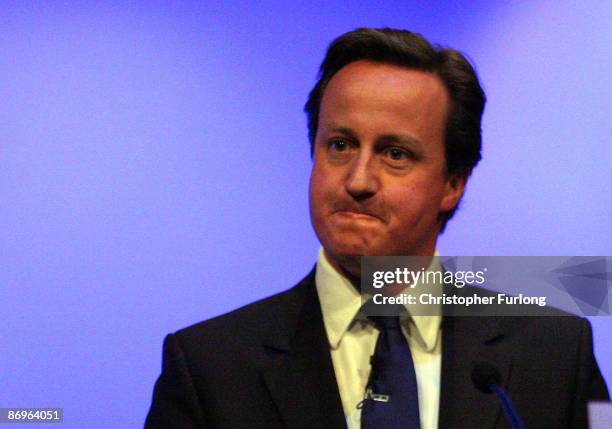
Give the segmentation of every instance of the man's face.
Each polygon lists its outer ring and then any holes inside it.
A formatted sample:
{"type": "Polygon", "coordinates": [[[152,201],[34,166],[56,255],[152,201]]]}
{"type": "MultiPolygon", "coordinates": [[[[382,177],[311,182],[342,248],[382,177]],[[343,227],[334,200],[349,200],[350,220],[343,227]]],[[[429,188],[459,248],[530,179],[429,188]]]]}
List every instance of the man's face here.
{"type": "Polygon", "coordinates": [[[329,261],[337,268],[359,277],[360,256],[406,255],[432,255],[441,226],[439,214],[455,207],[461,197],[466,181],[465,176],[453,177],[446,174],[444,139],[445,124],[449,101],[448,93],[438,77],[430,73],[367,61],[357,61],[347,65],[333,76],[325,90],[321,102],[318,127],[314,145],[314,160],[310,184],[310,213],[313,226],[329,261]]]}

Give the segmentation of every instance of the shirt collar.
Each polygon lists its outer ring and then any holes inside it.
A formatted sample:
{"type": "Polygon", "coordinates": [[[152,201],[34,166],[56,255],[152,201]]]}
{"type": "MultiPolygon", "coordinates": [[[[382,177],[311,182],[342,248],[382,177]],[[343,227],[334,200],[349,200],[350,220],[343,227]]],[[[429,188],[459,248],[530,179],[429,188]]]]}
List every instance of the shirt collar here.
{"type": "MultiPolygon", "coordinates": [[[[344,335],[351,327],[352,322],[358,318],[358,314],[362,304],[361,295],[346,277],[333,268],[325,256],[324,249],[320,248],[316,267],[315,282],[320,303],[325,327],[331,349],[337,349],[344,335]]],[[[408,327],[411,336],[424,351],[431,352],[435,349],[440,330],[441,318],[439,314],[431,316],[413,316],[409,319],[413,322],[408,327]],[[412,326],[416,327],[413,331],[412,326]]]]}
{"type": "Polygon", "coordinates": [[[325,257],[324,250],[320,248],[316,269],[315,282],[320,302],[325,326],[329,342],[332,349],[338,348],[340,341],[357,314],[362,304],[361,297],[359,293],[347,278],[334,269],[325,257]]]}

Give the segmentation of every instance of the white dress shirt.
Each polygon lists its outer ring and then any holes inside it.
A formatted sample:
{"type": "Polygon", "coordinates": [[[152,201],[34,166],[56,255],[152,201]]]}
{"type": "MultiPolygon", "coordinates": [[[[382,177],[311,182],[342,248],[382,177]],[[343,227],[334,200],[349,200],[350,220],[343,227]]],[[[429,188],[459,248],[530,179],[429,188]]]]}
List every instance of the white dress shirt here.
{"type": "MultiPolygon", "coordinates": [[[[363,399],[370,371],[370,356],[373,355],[379,331],[359,311],[362,304],[361,296],[348,279],[336,271],[326,259],[323,249],[320,249],[316,270],[316,286],[321,306],[324,323],[330,346],[332,360],[347,424],[349,429],[360,429],[361,410],[356,407],[363,399]]],[[[441,315],[431,316],[412,316],[403,323],[402,330],[409,344],[415,367],[418,389],[420,419],[422,429],[433,429],[438,427],[441,362],[441,315]]]]}

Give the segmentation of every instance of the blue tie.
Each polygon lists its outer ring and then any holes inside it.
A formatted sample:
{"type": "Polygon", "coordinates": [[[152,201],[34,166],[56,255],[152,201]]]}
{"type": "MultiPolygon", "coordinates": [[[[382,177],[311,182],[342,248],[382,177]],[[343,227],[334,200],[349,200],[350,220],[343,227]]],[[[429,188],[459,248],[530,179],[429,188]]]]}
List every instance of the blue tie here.
{"type": "MultiPolygon", "coordinates": [[[[380,332],[376,345],[375,352],[371,359],[372,368],[366,391],[366,397],[362,404],[361,429],[385,429],[398,428],[407,429],[420,428],[417,382],[412,357],[409,346],[401,330],[399,316],[368,316],[380,332]]],[[[400,305],[402,311],[406,311],[400,305]]]]}

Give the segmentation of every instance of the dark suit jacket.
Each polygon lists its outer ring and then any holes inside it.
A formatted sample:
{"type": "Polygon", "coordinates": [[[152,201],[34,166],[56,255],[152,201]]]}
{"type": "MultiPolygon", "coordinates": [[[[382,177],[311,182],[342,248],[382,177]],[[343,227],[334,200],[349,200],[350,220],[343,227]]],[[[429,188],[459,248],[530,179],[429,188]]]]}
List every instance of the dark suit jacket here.
{"type": "MultiPolygon", "coordinates": [[[[144,427],[151,428],[292,428],[344,428],[346,425],[312,273],[292,289],[221,316],[168,335],[164,344],[162,372],[155,385],[152,404],[144,427]]],[[[546,317],[443,317],[442,365],[439,428],[509,428],[496,397],[479,392],[471,381],[471,372],[475,361],[489,361],[501,371],[503,385],[513,401],[527,428],[587,428],[587,400],[608,400],[608,392],[593,356],[591,330],[588,321],[574,316],[546,317]]]]}

